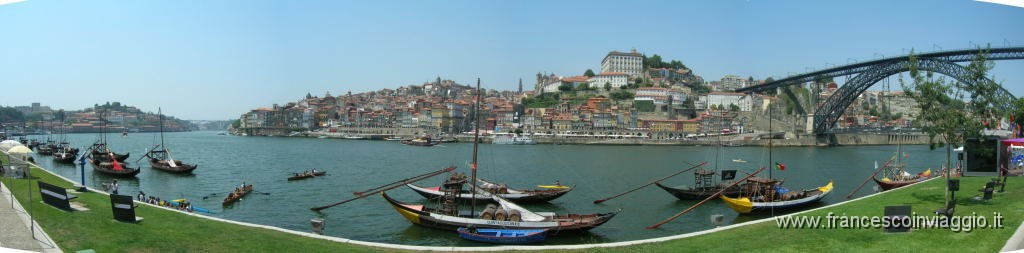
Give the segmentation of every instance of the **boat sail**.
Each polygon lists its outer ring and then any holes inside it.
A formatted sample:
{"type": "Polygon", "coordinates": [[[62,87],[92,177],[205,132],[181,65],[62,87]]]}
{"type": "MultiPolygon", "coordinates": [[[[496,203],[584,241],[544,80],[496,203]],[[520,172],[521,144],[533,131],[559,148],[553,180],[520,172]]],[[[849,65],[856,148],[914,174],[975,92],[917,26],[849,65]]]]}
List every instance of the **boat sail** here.
{"type": "MultiPolygon", "coordinates": [[[[471,208],[468,212],[460,211],[457,202],[457,195],[462,192],[463,186],[467,181],[465,174],[455,173],[448,178],[441,187],[443,194],[438,203],[438,208],[432,208],[425,205],[405,203],[392,198],[384,191],[380,191],[383,198],[397,211],[412,223],[421,226],[439,229],[455,231],[461,227],[519,229],[550,229],[552,235],[585,231],[601,225],[613,218],[618,212],[587,214],[569,214],[559,215],[552,213],[536,213],[515,204],[485,190],[481,187],[477,187],[476,175],[480,117],[476,117],[473,154],[472,169],[472,178],[468,179],[472,186],[471,195],[471,208]],[[498,202],[500,206],[490,205],[479,212],[475,211],[476,197],[477,193],[498,202]]],[[[482,95],[479,91],[479,78],[477,88],[477,98],[475,111],[479,111],[479,105],[482,95]]]]}
{"type": "MultiPolygon", "coordinates": [[[[790,190],[781,186],[782,181],[774,179],[771,175],[774,168],[769,168],[769,178],[764,178],[750,177],[746,179],[746,184],[742,187],[743,191],[740,197],[719,196],[729,207],[738,213],[743,214],[747,214],[791,209],[812,204],[817,202],[832,192],[834,182],[830,181],[826,185],[816,188],[801,190],[790,190]]],[[[768,147],[769,151],[769,167],[776,167],[780,170],[784,170],[786,166],[780,163],[774,162],[772,155],[772,141],[774,137],[772,130],[772,109],[769,105],[769,143],[768,147]]]]}
{"type": "Polygon", "coordinates": [[[152,168],[173,173],[192,173],[198,166],[194,164],[187,164],[179,160],[172,159],[170,151],[166,147],[164,140],[164,116],[162,113],[162,109],[158,108],[158,110],[160,121],[160,144],[154,147],[154,149],[149,151],[144,154],[144,157],[149,158],[149,161],[152,168]]]}

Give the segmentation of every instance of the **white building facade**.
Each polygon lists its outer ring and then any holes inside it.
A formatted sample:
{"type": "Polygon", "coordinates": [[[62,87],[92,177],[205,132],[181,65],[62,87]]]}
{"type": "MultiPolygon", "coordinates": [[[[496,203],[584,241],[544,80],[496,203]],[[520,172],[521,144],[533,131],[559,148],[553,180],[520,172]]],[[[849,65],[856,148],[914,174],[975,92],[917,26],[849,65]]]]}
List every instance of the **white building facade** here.
{"type": "Polygon", "coordinates": [[[712,92],[707,95],[706,106],[711,107],[709,106],[715,105],[716,107],[728,109],[730,105],[734,105],[738,106],[740,111],[751,111],[752,109],[753,100],[751,96],[747,96],[742,93],[720,92],[712,92]]]}
{"type": "Polygon", "coordinates": [[[587,82],[589,83],[590,87],[603,88],[606,83],[610,84],[613,88],[621,88],[628,85],[629,81],[629,75],[623,72],[604,72],[600,74],[590,78],[587,82]]]}
{"type": "Polygon", "coordinates": [[[614,72],[621,72],[633,77],[641,75],[643,71],[643,55],[639,53],[637,53],[635,49],[630,52],[626,52],[610,51],[602,61],[601,73],[614,72]]]}

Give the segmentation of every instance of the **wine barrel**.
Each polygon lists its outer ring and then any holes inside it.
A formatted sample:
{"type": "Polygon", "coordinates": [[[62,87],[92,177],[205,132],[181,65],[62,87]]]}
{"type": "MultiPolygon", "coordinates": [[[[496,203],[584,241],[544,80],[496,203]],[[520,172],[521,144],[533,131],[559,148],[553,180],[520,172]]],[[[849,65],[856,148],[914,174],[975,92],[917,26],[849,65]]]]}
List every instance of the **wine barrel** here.
{"type": "Polygon", "coordinates": [[[513,221],[517,222],[522,221],[521,215],[520,211],[516,210],[510,210],[508,216],[508,221],[513,221]]]}
{"type": "Polygon", "coordinates": [[[485,220],[489,220],[494,219],[495,214],[496,210],[497,209],[495,205],[491,204],[489,204],[486,208],[481,211],[480,218],[485,220]]]}
{"type": "Polygon", "coordinates": [[[504,209],[497,209],[497,210],[494,215],[494,220],[499,221],[506,221],[508,217],[508,212],[504,209]]]}

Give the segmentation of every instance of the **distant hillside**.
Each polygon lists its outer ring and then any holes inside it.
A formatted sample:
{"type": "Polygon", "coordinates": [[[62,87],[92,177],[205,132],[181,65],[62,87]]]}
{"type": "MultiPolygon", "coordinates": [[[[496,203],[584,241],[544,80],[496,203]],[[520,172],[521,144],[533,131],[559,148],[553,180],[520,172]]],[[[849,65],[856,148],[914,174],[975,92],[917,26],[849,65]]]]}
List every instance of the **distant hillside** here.
{"type": "MultiPolygon", "coordinates": [[[[155,112],[145,112],[133,106],[125,105],[118,102],[107,102],[103,104],[96,104],[92,107],[76,110],[51,109],[47,106],[42,106],[37,103],[30,106],[0,107],[0,119],[5,130],[18,129],[24,128],[29,131],[59,129],[61,125],[67,127],[70,132],[101,132],[106,125],[108,132],[119,132],[123,131],[136,132],[151,132],[160,130],[160,116],[155,112]]],[[[189,131],[195,129],[195,125],[187,121],[181,120],[171,116],[164,115],[164,131],[189,131]]]]}

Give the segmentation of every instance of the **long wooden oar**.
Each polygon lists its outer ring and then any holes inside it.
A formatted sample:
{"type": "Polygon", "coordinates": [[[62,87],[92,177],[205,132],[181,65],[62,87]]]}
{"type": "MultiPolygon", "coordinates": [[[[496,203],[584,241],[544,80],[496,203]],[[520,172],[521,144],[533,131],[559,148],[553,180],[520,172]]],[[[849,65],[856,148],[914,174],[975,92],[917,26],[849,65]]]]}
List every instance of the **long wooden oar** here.
{"type": "Polygon", "coordinates": [[[678,172],[668,176],[646,184],[620,194],[610,197],[593,201],[594,204],[599,204],[608,200],[610,200],[627,194],[659,182],[675,176],[680,174],[702,166],[707,163],[706,161],[699,164],[684,170],[678,172]]]}
{"type": "Polygon", "coordinates": [[[650,226],[646,227],[646,229],[655,229],[662,225],[666,224],[701,205],[714,198],[718,197],[722,193],[728,189],[742,182],[743,182],[749,178],[754,176],[762,171],[768,167],[762,167],[753,173],[748,175],[741,179],[723,188],[714,194],[705,199],[691,207],[665,220],[650,226]]]}
{"type": "Polygon", "coordinates": [[[866,179],[865,180],[862,184],[853,191],[846,196],[847,199],[851,198],[853,194],[854,194],[859,191],[862,187],[866,185],[866,183],[872,179],[876,175],[884,169],[889,167],[889,164],[896,158],[891,158],[890,160],[886,162],[883,166],[880,167],[866,179]]]}
{"type": "MultiPolygon", "coordinates": [[[[362,191],[353,192],[353,196],[354,195],[358,196],[363,195],[367,192],[375,191],[376,190],[391,186],[395,184],[406,183],[407,181],[421,177],[429,177],[436,176],[436,175],[444,172],[437,171],[427,173],[423,174],[400,180],[384,185],[362,191]]],[[[451,169],[445,172],[448,172],[457,168],[453,166],[444,170],[451,169]]],[[[416,181],[423,180],[421,179],[415,180],[416,181]]]]}
{"type": "Polygon", "coordinates": [[[388,184],[384,186],[374,188],[363,193],[363,192],[356,197],[331,204],[323,206],[311,208],[314,211],[318,211],[329,208],[349,202],[369,196],[373,195],[380,192],[389,190],[403,186],[405,184],[414,182],[429,178],[434,176],[453,171],[457,168],[453,166],[441,170],[421,175],[392,183],[388,184]]]}

